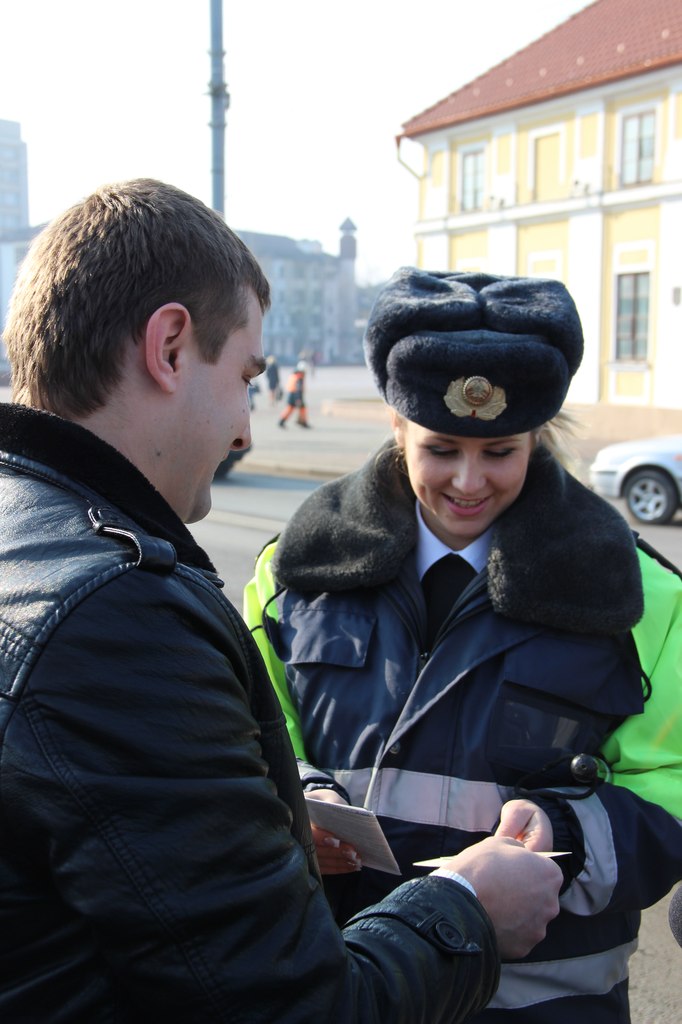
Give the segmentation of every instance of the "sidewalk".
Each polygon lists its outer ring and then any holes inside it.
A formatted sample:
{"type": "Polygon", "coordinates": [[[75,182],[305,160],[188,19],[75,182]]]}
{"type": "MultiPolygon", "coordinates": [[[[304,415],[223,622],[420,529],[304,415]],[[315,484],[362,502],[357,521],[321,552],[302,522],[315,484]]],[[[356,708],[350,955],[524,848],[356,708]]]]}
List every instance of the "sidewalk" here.
{"type": "Polygon", "coordinates": [[[279,409],[257,408],[252,415],[251,425],[253,442],[250,450],[232,471],[325,479],[333,478],[358,468],[391,434],[387,411],[378,400],[373,405],[348,402],[326,402],[320,403],[312,402],[308,405],[310,429],[306,430],[297,425],[293,415],[282,429],[278,425],[279,409]]]}
{"type": "MultiPolygon", "coordinates": [[[[283,403],[271,408],[264,386],[255,397],[255,410],[251,416],[253,446],[232,472],[267,474],[318,479],[330,479],[354,470],[391,435],[387,408],[378,396],[371,375],[365,366],[319,368],[307,377],[306,392],[311,430],[305,430],[295,424],[295,416],[291,416],[284,429],[277,426],[283,403]]],[[[574,406],[574,411],[582,430],[574,445],[580,461],[579,474],[585,480],[587,468],[599,448],[619,440],[682,432],[682,410],[665,410],[630,407],[574,406]]],[[[10,388],[0,385],[0,401],[10,401],[10,388]]]]}
{"type": "Polygon", "coordinates": [[[305,395],[310,429],[304,429],[296,423],[296,414],[292,415],[282,429],[277,424],[285,405],[283,401],[272,407],[264,387],[255,397],[255,408],[251,416],[252,448],[232,471],[327,479],[355,470],[390,434],[388,411],[378,397],[371,375],[365,366],[347,367],[321,367],[306,375],[305,395]]]}
{"type": "MultiPolygon", "coordinates": [[[[278,417],[283,406],[269,407],[267,394],[256,395],[256,407],[252,417],[252,448],[234,471],[297,477],[332,478],[354,470],[391,435],[387,408],[377,395],[373,382],[365,367],[321,367],[307,383],[306,396],[312,430],[301,429],[292,415],[283,429],[278,427],[278,417]]],[[[578,473],[585,481],[588,467],[600,447],[620,440],[682,432],[682,410],[639,409],[630,407],[574,406],[572,410],[580,426],[579,434],[572,443],[579,461],[578,473]]]]}

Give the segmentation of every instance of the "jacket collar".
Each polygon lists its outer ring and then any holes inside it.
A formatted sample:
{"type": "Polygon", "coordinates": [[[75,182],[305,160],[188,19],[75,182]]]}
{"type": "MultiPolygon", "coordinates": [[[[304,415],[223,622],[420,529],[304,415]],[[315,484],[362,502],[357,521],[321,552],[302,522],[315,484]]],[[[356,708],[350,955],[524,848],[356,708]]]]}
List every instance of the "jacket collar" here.
{"type": "Polygon", "coordinates": [[[0,455],[6,452],[47,465],[53,470],[95,492],[117,507],[150,534],[168,541],[173,545],[181,562],[211,572],[216,572],[206,553],[199,547],[188,529],[146,477],[117,450],[83,427],[53,414],[14,404],[0,404],[0,455]]]}
{"type": "MultiPolygon", "coordinates": [[[[643,614],[642,584],[634,537],[621,515],[562,468],[544,448],[537,449],[531,460],[524,488],[514,504],[494,523],[488,565],[488,594],[495,610],[508,618],[575,632],[611,634],[630,630],[643,614]]],[[[303,503],[282,534],[272,563],[277,582],[291,589],[333,592],[389,584],[397,576],[401,563],[416,544],[415,496],[405,473],[400,468],[395,447],[390,441],[358,471],[320,487],[303,503]]]]}

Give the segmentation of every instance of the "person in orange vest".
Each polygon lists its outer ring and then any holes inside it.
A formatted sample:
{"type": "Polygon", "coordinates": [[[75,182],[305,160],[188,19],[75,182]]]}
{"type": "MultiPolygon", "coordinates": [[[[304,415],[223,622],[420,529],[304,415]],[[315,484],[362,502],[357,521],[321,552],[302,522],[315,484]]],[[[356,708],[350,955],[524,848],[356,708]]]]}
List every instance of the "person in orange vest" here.
{"type": "Polygon", "coordinates": [[[287,406],[279,420],[279,426],[283,428],[286,421],[297,408],[298,412],[297,423],[304,428],[310,428],[307,418],[307,411],[304,394],[304,382],[306,367],[305,362],[299,360],[287,383],[287,406]]]}

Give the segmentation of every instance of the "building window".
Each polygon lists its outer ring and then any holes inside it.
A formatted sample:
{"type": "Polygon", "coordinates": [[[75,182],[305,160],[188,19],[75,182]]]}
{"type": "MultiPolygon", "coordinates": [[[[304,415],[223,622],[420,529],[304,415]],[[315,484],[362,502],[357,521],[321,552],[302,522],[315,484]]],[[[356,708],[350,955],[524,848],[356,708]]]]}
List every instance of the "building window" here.
{"type": "Polygon", "coordinates": [[[616,359],[623,361],[642,361],[646,359],[648,347],[649,297],[650,273],[629,273],[619,275],[617,279],[617,318],[616,359]]]}
{"type": "Polygon", "coordinates": [[[622,127],[623,135],[622,139],[621,184],[628,185],[651,181],[653,176],[655,132],[655,114],[650,111],[628,116],[623,119],[622,127]]]}
{"type": "Polygon", "coordinates": [[[482,149],[464,153],[462,159],[462,178],[461,207],[463,211],[470,211],[482,209],[484,196],[484,153],[482,149]]]}
{"type": "Polygon", "coordinates": [[[562,193],[563,145],[561,132],[552,132],[535,137],[534,156],[534,168],[533,199],[538,202],[557,199],[562,193]]]}

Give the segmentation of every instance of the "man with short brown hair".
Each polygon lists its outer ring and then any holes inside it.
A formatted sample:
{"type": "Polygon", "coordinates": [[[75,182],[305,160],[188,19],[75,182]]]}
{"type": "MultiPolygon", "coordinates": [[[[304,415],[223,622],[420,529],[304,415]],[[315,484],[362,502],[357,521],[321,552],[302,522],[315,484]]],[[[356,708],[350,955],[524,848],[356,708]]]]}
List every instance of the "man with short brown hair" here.
{"type": "Polygon", "coordinates": [[[490,839],[446,863],[440,874],[408,883],[339,932],[322,891],[306,810],[285,724],[256,647],[237,612],[224,597],[213,566],[185,526],[208,514],[214,470],[229,451],[250,444],[248,385],[264,366],[261,329],[270,291],[256,261],[216,213],[169,185],[144,180],[103,187],[47,227],[28,256],[12,301],[7,330],[15,402],[0,407],[0,994],[0,1018],[9,1021],[100,1022],[147,1020],[189,1022],[459,1022],[482,1007],[496,989],[500,955],[519,956],[539,940],[558,909],[559,869],[513,840],[490,839]]]}

